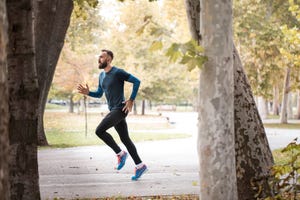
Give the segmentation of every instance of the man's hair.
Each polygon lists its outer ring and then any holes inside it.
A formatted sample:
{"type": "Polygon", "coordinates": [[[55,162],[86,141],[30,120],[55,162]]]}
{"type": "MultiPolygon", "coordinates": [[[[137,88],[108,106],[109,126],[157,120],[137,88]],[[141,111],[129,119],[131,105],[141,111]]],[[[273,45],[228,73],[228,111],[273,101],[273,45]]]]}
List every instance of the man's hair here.
{"type": "Polygon", "coordinates": [[[111,58],[113,61],[114,56],[112,51],[105,49],[100,50],[103,52],[106,52],[111,58]]]}

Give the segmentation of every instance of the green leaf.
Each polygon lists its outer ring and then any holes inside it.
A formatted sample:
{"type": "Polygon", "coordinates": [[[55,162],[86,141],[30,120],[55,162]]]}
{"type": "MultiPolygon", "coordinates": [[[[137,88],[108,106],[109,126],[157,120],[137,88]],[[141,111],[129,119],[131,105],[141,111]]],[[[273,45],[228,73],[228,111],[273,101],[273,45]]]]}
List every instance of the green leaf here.
{"type": "Polygon", "coordinates": [[[161,41],[153,41],[149,49],[150,51],[154,51],[161,50],[163,47],[163,45],[161,41]]]}
{"type": "Polygon", "coordinates": [[[181,60],[180,63],[181,64],[188,64],[186,63],[190,62],[191,58],[192,59],[194,58],[188,55],[184,55],[181,60]]]}
{"type": "Polygon", "coordinates": [[[179,58],[183,55],[182,54],[179,50],[179,47],[180,45],[176,43],[173,43],[168,49],[165,55],[168,57],[169,57],[169,61],[172,62],[176,62],[178,58],[179,58]]]}

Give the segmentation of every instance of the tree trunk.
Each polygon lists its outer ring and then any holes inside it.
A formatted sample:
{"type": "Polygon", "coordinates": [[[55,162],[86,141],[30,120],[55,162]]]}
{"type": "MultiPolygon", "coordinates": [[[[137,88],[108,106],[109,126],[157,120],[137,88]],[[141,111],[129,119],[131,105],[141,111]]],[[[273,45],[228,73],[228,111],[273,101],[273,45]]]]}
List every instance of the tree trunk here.
{"type": "Polygon", "coordinates": [[[6,7],[5,0],[0,0],[0,98],[0,108],[1,112],[0,119],[0,191],[1,197],[0,195],[0,200],[9,200],[9,175],[8,177],[9,171],[8,165],[9,143],[8,139],[9,125],[9,117],[8,96],[7,73],[6,52],[7,38],[7,26],[6,7]]]}
{"type": "Polygon", "coordinates": [[[267,119],[269,114],[270,114],[269,109],[269,101],[265,99],[265,109],[267,119]]]}
{"type": "Polygon", "coordinates": [[[142,107],[141,110],[142,108],[141,115],[145,115],[145,100],[143,98],[142,103],[142,107]]]}
{"type": "Polygon", "coordinates": [[[21,1],[7,1],[7,12],[9,25],[8,32],[9,38],[7,64],[8,62],[8,70],[9,102],[10,120],[9,129],[10,151],[10,194],[12,200],[36,200],[40,199],[39,180],[37,156],[37,113],[39,92],[38,87],[38,83],[35,63],[34,32],[32,0],[23,0],[21,1]]]}
{"type": "Polygon", "coordinates": [[[288,96],[287,113],[288,119],[293,119],[293,98],[292,100],[293,97],[291,92],[289,92],[288,96]]]}
{"type": "MultiPolygon", "coordinates": [[[[268,173],[269,167],[273,165],[273,159],[262,122],[259,116],[252,92],[237,51],[233,51],[234,63],[234,121],[235,129],[236,169],[238,196],[240,200],[254,199],[254,193],[251,186],[251,178],[260,177],[268,173]]],[[[199,33],[200,21],[198,21],[200,14],[200,5],[198,0],[186,0],[186,5],[189,27],[194,39],[198,41],[201,38],[199,33]]]]}
{"type": "Polygon", "coordinates": [[[202,38],[201,43],[209,60],[204,64],[200,74],[199,97],[199,122],[198,143],[200,171],[200,199],[211,200],[221,199],[226,200],[237,200],[237,194],[235,156],[234,127],[234,111],[233,61],[232,20],[232,4],[231,0],[226,0],[221,2],[217,0],[204,1],[200,1],[202,12],[200,13],[201,25],[200,31],[202,38]]]}
{"type": "Polygon", "coordinates": [[[279,89],[277,85],[275,85],[273,90],[274,92],[273,91],[274,95],[272,108],[273,110],[273,115],[279,115],[279,89]]]}
{"type": "Polygon", "coordinates": [[[71,95],[69,99],[70,103],[69,108],[69,113],[74,113],[74,106],[73,95],[71,95]]]}
{"type": "Polygon", "coordinates": [[[257,103],[258,107],[258,110],[261,118],[263,119],[267,119],[267,114],[266,101],[263,97],[259,96],[258,99],[257,103]]]}
{"type": "Polygon", "coordinates": [[[281,123],[285,124],[288,123],[287,118],[287,108],[288,96],[289,90],[290,74],[290,69],[288,66],[286,70],[284,85],[283,90],[283,96],[281,109],[280,122],[281,123]]]}
{"type": "Polygon", "coordinates": [[[34,1],[35,15],[35,34],[36,56],[36,63],[38,76],[39,86],[39,92],[38,123],[38,144],[43,146],[48,144],[45,134],[43,121],[45,105],[46,105],[47,97],[53,78],[56,66],[62,47],[63,47],[65,35],[70,22],[70,18],[73,8],[73,0],[40,0],[38,1],[34,1]]]}
{"type": "Polygon", "coordinates": [[[299,119],[300,119],[300,90],[298,90],[297,93],[297,109],[296,118],[299,119]]]}
{"type": "MultiPolygon", "coordinates": [[[[256,193],[252,188],[251,184],[252,179],[261,177],[269,173],[269,169],[273,164],[273,157],[268,142],[263,124],[257,109],[256,104],[251,89],[251,87],[246,76],[240,59],[237,51],[235,48],[234,53],[234,115],[235,137],[236,163],[236,169],[239,200],[250,200],[255,199],[254,196],[256,193]]],[[[267,191],[269,189],[264,180],[262,184],[267,191]]]]}

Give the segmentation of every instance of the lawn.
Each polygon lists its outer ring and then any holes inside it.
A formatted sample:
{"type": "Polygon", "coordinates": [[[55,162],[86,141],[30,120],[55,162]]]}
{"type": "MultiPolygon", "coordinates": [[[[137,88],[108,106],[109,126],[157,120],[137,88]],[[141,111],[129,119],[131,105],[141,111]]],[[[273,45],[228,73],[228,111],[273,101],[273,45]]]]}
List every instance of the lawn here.
{"type": "MultiPolygon", "coordinates": [[[[52,111],[46,110],[44,120],[46,135],[48,141],[51,147],[57,147],[61,148],[66,147],[85,146],[92,145],[100,145],[104,144],[95,134],[95,129],[103,117],[100,113],[88,113],[87,122],[87,135],[85,132],[85,114],[69,113],[62,111],[52,111]]],[[[134,142],[157,140],[162,140],[180,138],[190,137],[190,135],[183,133],[177,132],[174,128],[164,117],[160,116],[137,116],[129,115],[127,118],[129,132],[131,137],[134,142]]],[[[109,133],[111,133],[118,143],[120,142],[119,138],[115,130],[113,128],[108,130],[109,133]]]]}
{"type": "Polygon", "coordinates": [[[300,131],[300,124],[298,123],[290,123],[286,124],[276,123],[264,123],[264,127],[267,128],[271,128],[286,129],[299,129],[300,131]]]}

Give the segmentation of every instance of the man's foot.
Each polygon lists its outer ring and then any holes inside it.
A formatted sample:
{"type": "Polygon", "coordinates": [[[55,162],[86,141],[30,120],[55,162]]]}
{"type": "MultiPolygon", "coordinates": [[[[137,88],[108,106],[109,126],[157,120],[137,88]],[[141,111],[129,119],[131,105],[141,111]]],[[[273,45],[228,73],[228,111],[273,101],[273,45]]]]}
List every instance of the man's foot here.
{"type": "Polygon", "coordinates": [[[132,176],[132,180],[136,181],[137,180],[148,170],[146,165],[144,164],[139,168],[135,168],[135,174],[136,175],[132,176]]]}
{"type": "Polygon", "coordinates": [[[124,151],[123,150],[121,155],[117,155],[118,163],[116,168],[117,170],[121,170],[125,164],[128,154],[128,153],[124,151]]]}

